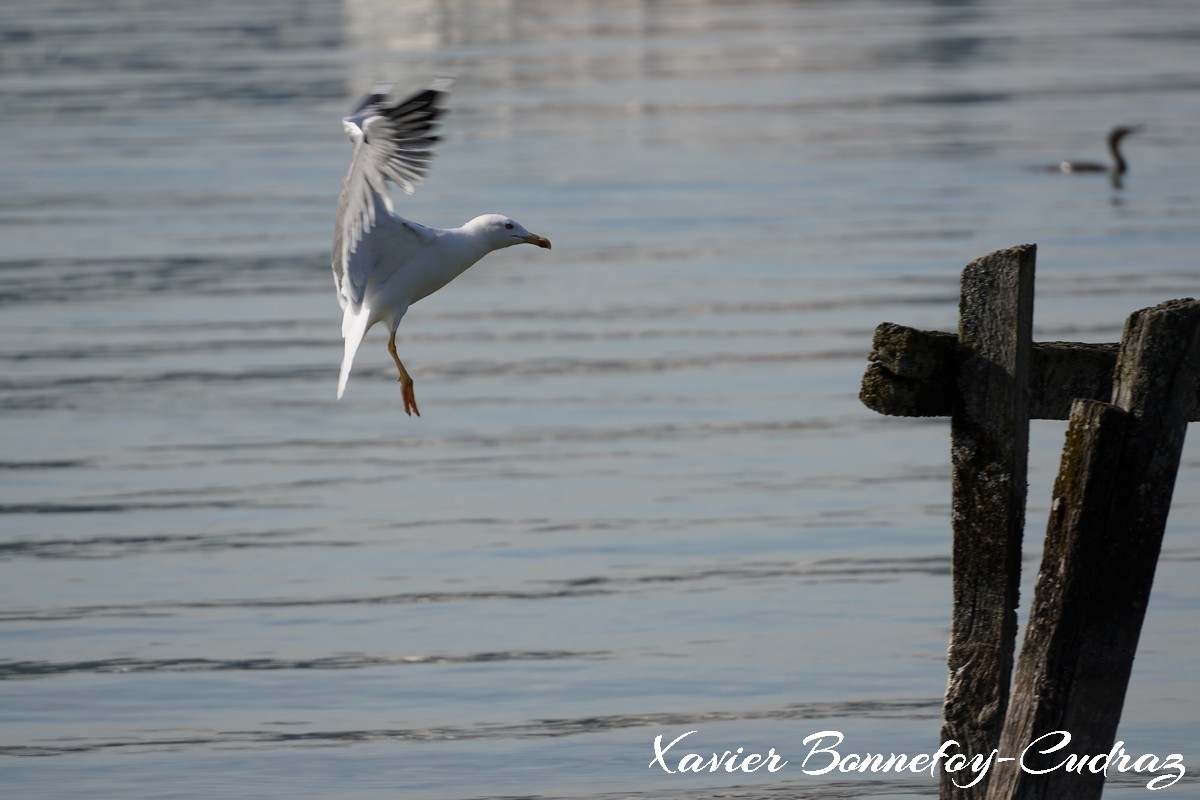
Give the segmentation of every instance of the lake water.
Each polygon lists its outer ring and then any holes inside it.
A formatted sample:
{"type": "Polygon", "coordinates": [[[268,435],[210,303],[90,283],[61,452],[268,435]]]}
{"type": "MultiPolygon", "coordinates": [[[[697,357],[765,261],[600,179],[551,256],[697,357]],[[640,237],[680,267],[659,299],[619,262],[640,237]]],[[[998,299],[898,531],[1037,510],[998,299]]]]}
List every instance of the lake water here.
{"type": "MultiPolygon", "coordinates": [[[[564,2],[10,0],[1,11],[0,358],[0,782],[18,798],[747,798],[936,797],[930,775],[805,776],[799,767],[810,732],[843,731],[846,751],[928,753],[937,748],[950,608],[948,422],[878,417],[856,400],[874,326],[883,320],[954,331],[961,266],[995,248],[1038,242],[1037,338],[1115,342],[1130,311],[1200,291],[1200,14],[1191,2],[564,2]],[[507,213],[555,242],[553,251],[519,247],[495,254],[406,316],[399,337],[425,416],[406,418],[380,329],[368,335],[344,400],[335,402],[341,324],[328,267],[333,208],[350,152],[339,118],[377,78],[414,89],[447,72],[458,77],[438,159],[428,181],[397,210],[427,224],[452,226],[487,210],[507,213]],[[695,750],[782,751],[791,765],[778,773],[671,775],[650,766],[654,736],[689,732],[695,750]],[[1103,159],[1106,130],[1123,122],[1147,125],[1126,143],[1132,170],[1123,184],[1038,170],[1067,157],[1103,159]]],[[[1199,766],[1200,448],[1192,431],[1119,737],[1139,753],[1184,753],[1190,775],[1166,794],[1194,793],[1199,766]]],[[[1065,425],[1033,424],[1025,586],[1031,586],[1065,425]]],[[[1144,798],[1146,777],[1111,778],[1105,798],[1144,798]]]]}

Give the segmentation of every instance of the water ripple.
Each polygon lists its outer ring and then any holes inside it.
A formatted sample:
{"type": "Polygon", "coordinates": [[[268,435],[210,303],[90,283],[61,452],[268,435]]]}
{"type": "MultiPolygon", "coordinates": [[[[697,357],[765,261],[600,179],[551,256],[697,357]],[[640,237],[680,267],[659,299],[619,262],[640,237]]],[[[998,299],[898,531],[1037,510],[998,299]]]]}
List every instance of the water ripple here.
{"type": "Polygon", "coordinates": [[[72,662],[23,661],[0,660],[0,680],[47,677],[76,673],[216,672],[235,671],[312,670],[339,670],[394,666],[487,663],[518,661],[546,661],[570,659],[593,659],[609,657],[605,651],[581,652],[549,650],[545,651],[502,651],[455,655],[372,656],[365,654],[346,654],[308,659],[258,658],[226,659],[191,658],[157,659],[119,658],[72,662]]]}
{"type": "Polygon", "coordinates": [[[170,616],[190,610],[227,608],[250,609],[349,606],[380,606],[501,600],[553,600],[606,595],[643,587],[665,587],[685,582],[714,582],[771,580],[789,578],[820,582],[887,582],[903,575],[915,574],[941,576],[950,574],[949,556],[932,556],[886,559],[839,558],[791,564],[747,564],[656,573],[623,577],[583,576],[567,579],[537,581],[552,588],[532,590],[455,591],[451,592],[429,591],[356,596],[234,598],[177,602],[153,602],[50,608],[0,609],[0,622],[59,621],[101,617],[129,617],[170,616]]]}
{"type": "Polygon", "coordinates": [[[298,731],[258,730],[174,732],[170,735],[90,740],[83,738],[51,744],[31,744],[0,747],[0,755],[24,757],[57,756],[102,751],[184,750],[196,747],[216,747],[240,749],[270,749],[293,745],[349,745],[371,742],[453,742],[465,740],[555,738],[642,727],[670,728],[739,721],[788,721],[831,718],[842,719],[937,719],[942,703],[941,698],[904,698],[795,704],[773,709],[721,710],[599,715],[528,720],[514,723],[483,723],[415,728],[390,728],[298,731]]]}

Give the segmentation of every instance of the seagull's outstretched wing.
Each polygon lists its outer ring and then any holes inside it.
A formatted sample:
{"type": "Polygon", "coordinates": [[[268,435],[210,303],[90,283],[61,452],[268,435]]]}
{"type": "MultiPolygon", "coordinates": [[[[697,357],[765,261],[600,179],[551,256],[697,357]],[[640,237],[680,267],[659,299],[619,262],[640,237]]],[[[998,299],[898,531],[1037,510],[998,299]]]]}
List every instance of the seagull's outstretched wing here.
{"type": "Polygon", "coordinates": [[[433,133],[444,110],[442,104],[451,83],[450,79],[439,79],[428,88],[398,102],[388,95],[390,86],[376,86],[343,121],[344,128],[355,147],[339,200],[335,227],[332,264],[339,302],[343,308],[359,305],[369,274],[359,274],[370,261],[352,257],[375,223],[378,213],[392,210],[387,183],[392,182],[409,194],[426,174],[433,156],[433,148],[439,139],[433,133]]]}

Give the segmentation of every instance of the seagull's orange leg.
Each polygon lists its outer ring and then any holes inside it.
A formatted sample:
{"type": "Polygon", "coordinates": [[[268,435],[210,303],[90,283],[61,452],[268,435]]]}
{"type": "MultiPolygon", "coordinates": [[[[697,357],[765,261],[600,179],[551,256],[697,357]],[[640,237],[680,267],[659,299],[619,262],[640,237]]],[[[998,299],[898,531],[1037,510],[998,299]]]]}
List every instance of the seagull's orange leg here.
{"type": "Polygon", "coordinates": [[[419,417],[420,413],[415,400],[414,382],[398,356],[395,341],[395,331],[390,331],[388,343],[388,351],[397,366],[399,373],[398,379],[401,384],[405,412],[410,416],[414,413],[419,417]]]}

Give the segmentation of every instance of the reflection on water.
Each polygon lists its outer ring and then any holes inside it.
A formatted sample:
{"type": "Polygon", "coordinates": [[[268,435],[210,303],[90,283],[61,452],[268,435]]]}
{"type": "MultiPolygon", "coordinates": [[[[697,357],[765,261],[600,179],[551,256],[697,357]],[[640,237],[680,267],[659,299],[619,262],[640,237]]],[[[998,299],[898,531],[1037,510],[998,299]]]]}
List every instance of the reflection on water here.
{"type": "MultiPolygon", "coordinates": [[[[882,419],[857,403],[858,382],[877,322],[955,329],[958,269],[984,252],[1026,241],[1039,242],[1037,337],[1114,342],[1129,311],[1197,292],[1199,120],[1192,54],[1199,21],[1169,4],[884,3],[212,2],[203,7],[23,1],[0,15],[5,174],[0,179],[0,521],[0,685],[6,784],[22,797],[60,797],[75,788],[120,797],[198,796],[389,797],[933,797],[935,782],[875,776],[825,781],[797,774],[681,779],[646,772],[655,734],[701,729],[705,746],[774,747],[796,754],[808,732],[838,728],[863,750],[928,751],[938,728],[949,612],[948,437],[945,421],[882,419]],[[445,226],[490,210],[516,215],[555,240],[552,260],[502,252],[410,312],[399,331],[406,362],[422,386],[424,418],[404,418],[381,334],[367,337],[347,399],[333,402],[341,339],[327,260],[334,204],[349,153],[339,115],[375,79],[412,87],[447,72],[458,76],[436,168],[401,213],[445,226]],[[1114,123],[1142,121],[1125,187],[1030,168],[1091,151],[1114,123]]],[[[1200,455],[1189,445],[1121,734],[1141,751],[1194,753],[1199,713],[1192,674],[1200,455]]],[[[1034,423],[1026,574],[1031,581],[1064,426],[1034,423]]],[[[1141,782],[1114,780],[1105,797],[1141,796],[1141,782]]]]}

